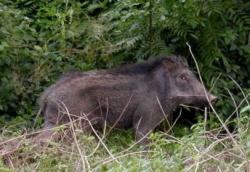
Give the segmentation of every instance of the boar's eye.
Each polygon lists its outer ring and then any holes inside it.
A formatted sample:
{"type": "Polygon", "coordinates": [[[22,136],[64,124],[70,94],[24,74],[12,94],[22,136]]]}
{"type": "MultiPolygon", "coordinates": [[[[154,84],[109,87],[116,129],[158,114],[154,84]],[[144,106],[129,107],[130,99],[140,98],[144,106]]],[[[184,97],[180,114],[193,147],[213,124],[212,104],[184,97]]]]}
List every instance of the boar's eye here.
{"type": "Polygon", "coordinates": [[[179,75],[179,78],[182,80],[187,81],[187,79],[188,79],[186,74],[183,74],[179,75]]]}

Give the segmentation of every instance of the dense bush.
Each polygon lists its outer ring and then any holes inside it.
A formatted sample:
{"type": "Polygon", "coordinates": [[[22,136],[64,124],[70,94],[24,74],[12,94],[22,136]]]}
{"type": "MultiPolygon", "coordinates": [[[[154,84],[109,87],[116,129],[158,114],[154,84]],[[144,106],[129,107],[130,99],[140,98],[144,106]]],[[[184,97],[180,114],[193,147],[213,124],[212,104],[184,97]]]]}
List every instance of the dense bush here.
{"type": "MultiPolygon", "coordinates": [[[[185,42],[189,42],[200,68],[205,83],[219,98],[215,108],[218,113],[210,113],[210,119],[203,119],[205,115],[200,115],[197,123],[190,127],[174,127],[172,136],[165,132],[157,132],[150,134],[151,142],[146,156],[144,148],[136,145],[131,131],[117,130],[108,135],[101,133],[102,140],[87,135],[81,130],[71,128],[76,137],[74,141],[66,139],[59,144],[51,141],[48,146],[35,144],[28,139],[20,139],[23,146],[17,153],[6,158],[0,157],[0,171],[157,171],[161,172],[170,171],[249,171],[250,143],[250,107],[249,103],[250,87],[250,16],[250,3],[246,0],[228,0],[224,1],[206,0],[94,0],[90,1],[82,0],[50,0],[46,1],[28,0],[2,0],[0,4],[0,116],[1,136],[0,155],[5,142],[9,136],[19,138],[25,135],[20,128],[33,128],[36,114],[38,110],[36,101],[40,94],[63,73],[70,70],[79,70],[84,71],[99,68],[110,68],[125,63],[132,63],[145,60],[152,56],[160,54],[179,54],[185,56],[192,68],[196,70],[195,65],[185,42]],[[9,162],[11,169],[3,163],[9,162]]],[[[56,131],[61,131],[67,127],[63,126],[56,131]]],[[[181,115],[194,115],[189,113],[181,115]]]]}
{"type": "Polygon", "coordinates": [[[186,42],[189,42],[192,47],[207,85],[211,88],[215,83],[213,90],[221,99],[217,105],[226,118],[235,106],[230,98],[234,98],[237,104],[243,99],[243,95],[236,83],[235,80],[247,95],[250,91],[250,80],[249,76],[250,70],[250,21],[249,15],[250,2],[241,0],[216,1],[208,0],[147,0],[128,0],[62,1],[58,0],[50,1],[20,0],[5,0],[0,3],[0,83],[0,113],[3,120],[14,117],[20,121],[26,121],[26,125],[31,124],[37,110],[36,101],[40,93],[62,73],[71,69],[88,70],[95,68],[109,68],[122,63],[129,63],[146,59],[157,54],[180,54],[186,57],[191,65],[193,64],[186,42]]]}

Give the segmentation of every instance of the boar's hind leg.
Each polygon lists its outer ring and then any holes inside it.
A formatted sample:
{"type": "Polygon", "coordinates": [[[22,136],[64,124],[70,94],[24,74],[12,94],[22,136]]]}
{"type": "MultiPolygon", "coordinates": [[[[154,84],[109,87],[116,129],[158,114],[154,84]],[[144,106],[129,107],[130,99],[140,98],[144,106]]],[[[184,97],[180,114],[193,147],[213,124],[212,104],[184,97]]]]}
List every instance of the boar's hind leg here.
{"type": "Polygon", "coordinates": [[[56,140],[58,135],[56,131],[53,128],[56,126],[48,122],[45,122],[45,124],[43,128],[36,136],[32,138],[32,142],[41,144],[48,143],[51,141],[56,140]]]}
{"type": "Polygon", "coordinates": [[[45,119],[45,122],[43,127],[36,136],[32,138],[32,141],[35,143],[48,143],[53,140],[56,140],[58,135],[54,128],[54,127],[58,125],[58,118],[59,120],[61,116],[59,112],[56,104],[52,102],[50,102],[46,107],[43,112],[43,115],[45,119]]]}
{"type": "Polygon", "coordinates": [[[148,103],[147,106],[142,106],[144,105],[139,106],[135,113],[135,115],[133,121],[133,126],[135,133],[136,141],[137,141],[142,145],[147,145],[149,142],[148,136],[155,128],[160,122],[164,120],[164,116],[161,114],[160,110],[156,109],[158,108],[154,106],[148,106],[148,103]],[[151,109],[144,107],[155,107],[151,109]]]}

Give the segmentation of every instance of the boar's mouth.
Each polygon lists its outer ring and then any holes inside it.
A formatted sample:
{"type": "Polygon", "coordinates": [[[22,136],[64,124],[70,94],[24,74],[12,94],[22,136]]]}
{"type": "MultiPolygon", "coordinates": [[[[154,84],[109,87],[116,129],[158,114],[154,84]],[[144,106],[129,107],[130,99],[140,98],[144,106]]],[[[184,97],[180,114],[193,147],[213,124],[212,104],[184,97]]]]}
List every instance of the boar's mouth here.
{"type": "Polygon", "coordinates": [[[217,97],[211,94],[208,94],[208,98],[204,95],[186,95],[178,96],[171,98],[172,102],[176,104],[177,104],[177,106],[181,104],[188,105],[196,106],[200,107],[203,106],[207,106],[209,105],[209,101],[212,105],[217,99],[217,97]]]}

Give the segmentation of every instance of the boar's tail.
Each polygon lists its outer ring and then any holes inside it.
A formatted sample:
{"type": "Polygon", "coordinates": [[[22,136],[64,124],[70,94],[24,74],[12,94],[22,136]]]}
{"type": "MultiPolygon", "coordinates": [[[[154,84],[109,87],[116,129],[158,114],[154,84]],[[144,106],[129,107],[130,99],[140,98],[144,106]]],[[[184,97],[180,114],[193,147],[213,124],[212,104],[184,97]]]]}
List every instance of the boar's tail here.
{"type": "Polygon", "coordinates": [[[38,115],[40,116],[44,116],[45,111],[47,106],[47,102],[46,101],[40,104],[39,102],[39,110],[38,115]]]}
{"type": "Polygon", "coordinates": [[[39,100],[39,108],[38,115],[40,116],[44,116],[45,111],[47,106],[47,101],[46,100],[44,101],[39,100]]]}
{"type": "Polygon", "coordinates": [[[39,110],[38,115],[43,116],[44,116],[45,111],[47,106],[47,103],[48,91],[45,91],[38,100],[39,108],[39,110]]]}

